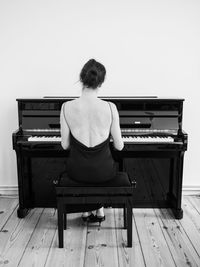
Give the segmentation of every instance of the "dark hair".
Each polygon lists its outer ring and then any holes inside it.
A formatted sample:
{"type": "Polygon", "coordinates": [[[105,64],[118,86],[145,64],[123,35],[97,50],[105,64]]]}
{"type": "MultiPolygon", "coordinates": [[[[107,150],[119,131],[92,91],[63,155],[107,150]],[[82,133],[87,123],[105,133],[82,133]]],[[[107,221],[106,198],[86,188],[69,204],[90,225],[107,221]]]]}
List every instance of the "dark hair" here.
{"type": "Polygon", "coordinates": [[[100,87],[103,82],[104,82],[106,71],[105,67],[100,63],[93,59],[90,59],[83,67],[80,74],[80,80],[83,84],[85,87],[95,89],[98,87],[100,87]]]}

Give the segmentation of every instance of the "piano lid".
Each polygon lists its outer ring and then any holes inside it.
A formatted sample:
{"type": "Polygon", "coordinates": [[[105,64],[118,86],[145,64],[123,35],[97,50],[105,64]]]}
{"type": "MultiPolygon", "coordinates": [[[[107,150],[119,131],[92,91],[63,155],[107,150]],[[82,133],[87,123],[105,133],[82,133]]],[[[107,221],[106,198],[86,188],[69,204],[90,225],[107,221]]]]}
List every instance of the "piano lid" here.
{"type": "MultiPolygon", "coordinates": [[[[186,100],[184,98],[176,97],[168,97],[150,96],[97,96],[100,98],[107,100],[125,100],[146,101],[182,101],[186,100]]],[[[19,102],[22,101],[45,101],[54,101],[58,100],[64,101],[70,99],[74,99],[79,97],[81,96],[43,96],[45,97],[27,98],[18,98],[15,100],[19,102]]]]}
{"type": "MultiPolygon", "coordinates": [[[[97,97],[102,98],[117,99],[139,99],[137,98],[142,99],[149,99],[149,98],[151,99],[158,98],[158,96],[99,96],[97,97]]],[[[57,98],[70,98],[67,96],[45,96],[42,98],[51,98],[49,99],[54,98],[54,99],[57,98]]]]}

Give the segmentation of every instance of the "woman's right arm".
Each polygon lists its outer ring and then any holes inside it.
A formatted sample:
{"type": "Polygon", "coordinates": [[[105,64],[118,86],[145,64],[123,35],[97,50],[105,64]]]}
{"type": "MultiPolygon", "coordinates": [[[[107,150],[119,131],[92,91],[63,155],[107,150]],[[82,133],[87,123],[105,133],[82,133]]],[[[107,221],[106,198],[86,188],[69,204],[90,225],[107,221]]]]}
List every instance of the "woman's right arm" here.
{"type": "Polygon", "coordinates": [[[68,149],[70,144],[70,132],[68,124],[66,120],[65,113],[65,103],[64,103],[61,108],[60,116],[60,120],[61,136],[61,145],[63,148],[64,149],[68,149]]]}
{"type": "Polygon", "coordinates": [[[111,103],[112,115],[111,133],[111,134],[113,141],[114,147],[118,150],[122,150],[124,146],[124,143],[122,139],[120,125],[119,118],[119,114],[115,104],[111,103]]]}

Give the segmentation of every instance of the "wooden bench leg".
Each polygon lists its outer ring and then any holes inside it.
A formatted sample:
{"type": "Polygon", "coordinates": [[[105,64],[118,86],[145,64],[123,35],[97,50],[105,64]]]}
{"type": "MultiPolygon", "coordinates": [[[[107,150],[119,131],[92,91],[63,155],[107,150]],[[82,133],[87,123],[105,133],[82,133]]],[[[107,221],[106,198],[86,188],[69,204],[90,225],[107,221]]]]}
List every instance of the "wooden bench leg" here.
{"type": "Polygon", "coordinates": [[[132,207],[128,202],[127,209],[127,245],[128,247],[132,247],[132,207]]]}
{"type": "Polygon", "coordinates": [[[123,213],[124,225],[124,229],[127,229],[127,214],[126,205],[124,205],[123,209],[123,213]]]}
{"type": "Polygon", "coordinates": [[[63,229],[64,231],[63,226],[64,226],[63,223],[63,207],[62,202],[61,204],[59,200],[58,203],[57,209],[58,215],[58,236],[59,248],[63,248],[63,229]]]}
{"type": "Polygon", "coordinates": [[[67,213],[65,211],[63,214],[64,219],[63,217],[64,221],[64,230],[68,229],[67,228],[67,213]]]}

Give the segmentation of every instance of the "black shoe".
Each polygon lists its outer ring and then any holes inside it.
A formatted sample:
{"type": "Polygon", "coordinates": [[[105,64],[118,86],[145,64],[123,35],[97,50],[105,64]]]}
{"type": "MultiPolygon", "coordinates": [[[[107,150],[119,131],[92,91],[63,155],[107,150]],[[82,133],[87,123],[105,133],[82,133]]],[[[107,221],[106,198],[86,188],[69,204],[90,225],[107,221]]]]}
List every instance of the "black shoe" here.
{"type": "Polygon", "coordinates": [[[89,216],[83,216],[81,217],[84,222],[93,222],[95,220],[95,216],[92,212],[89,216]]]}
{"type": "Polygon", "coordinates": [[[99,216],[95,215],[94,218],[95,216],[95,222],[99,222],[99,226],[101,226],[101,222],[104,221],[105,221],[105,215],[103,216],[99,216]]]}

